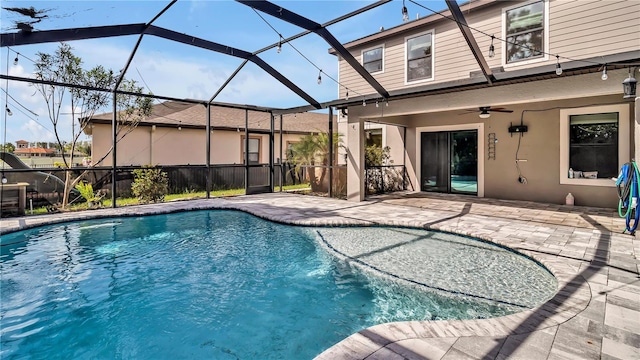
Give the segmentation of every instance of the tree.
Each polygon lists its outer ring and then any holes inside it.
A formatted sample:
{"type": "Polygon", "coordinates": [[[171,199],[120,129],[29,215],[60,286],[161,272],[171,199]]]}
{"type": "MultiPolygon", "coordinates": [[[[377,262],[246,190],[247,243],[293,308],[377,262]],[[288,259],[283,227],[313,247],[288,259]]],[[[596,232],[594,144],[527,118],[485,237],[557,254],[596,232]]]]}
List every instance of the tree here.
{"type": "MultiPolygon", "coordinates": [[[[292,153],[293,157],[291,160],[294,164],[296,173],[304,167],[308,167],[307,178],[310,184],[312,191],[325,191],[325,182],[327,171],[327,167],[329,164],[329,134],[321,131],[320,133],[307,135],[301,138],[300,141],[292,145],[292,153]],[[321,171],[319,179],[316,170],[317,165],[321,165],[321,171]]],[[[333,133],[334,154],[337,154],[337,149],[342,146],[341,133],[333,133]]]]}
{"type": "Polygon", "coordinates": [[[10,142],[8,142],[3,145],[0,145],[1,146],[1,150],[5,152],[12,153],[13,153],[15,149],[15,145],[14,145],[10,142]]]}
{"type": "MultiPolygon", "coordinates": [[[[99,65],[89,70],[82,69],[82,60],[73,54],[72,49],[68,44],[62,42],[54,54],[36,53],[35,78],[46,82],[34,85],[45,101],[48,116],[52,124],[56,140],[55,148],[60,149],[65,168],[71,168],[75,164],[74,157],[78,140],[88,123],[87,119],[92,118],[98,110],[107,106],[111,100],[111,94],[107,92],[81,88],[57,86],[46,83],[55,82],[86,86],[90,88],[114,88],[119,76],[99,65]],[[61,136],[61,110],[64,104],[69,104],[71,108],[71,142],[64,142],[61,136]],[[76,127],[76,118],[81,119],[76,127]]],[[[117,114],[118,141],[130,132],[129,127],[135,127],[142,119],[150,114],[152,100],[145,97],[117,94],[116,99],[116,106],[122,110],[117,114]]],[[[82,179],[88,171],[87,169],[74,179],[71,171],[66,171],[64,195],[62,205],[63,209],[68,205],[70,192],[82,179]]],[[[123,90],[140,93],[144,90],[132,80],[123,80],[121,86],[123,90]]],[[[101,158],[90,165],[95,166],[101,163],[109,154],[111,150],[101,158]]]]}

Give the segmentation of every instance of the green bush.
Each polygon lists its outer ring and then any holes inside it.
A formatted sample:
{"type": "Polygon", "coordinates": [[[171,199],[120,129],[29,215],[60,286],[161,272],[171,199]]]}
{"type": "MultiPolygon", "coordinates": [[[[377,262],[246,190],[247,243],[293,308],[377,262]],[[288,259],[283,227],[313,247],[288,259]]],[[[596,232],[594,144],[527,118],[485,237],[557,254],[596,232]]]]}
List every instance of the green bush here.
{"type": "Polygon", "coordinates": [[[91,183],[85,182],[79,182],[75,187],[80,193],[81,196],[87,201],[93,201],[94,197],[94,193],[93,188],[91,183]]]}
{"type": "Polygon", "coordinates": [[[157,202],[163,202],[166,194],[168,194],[168,179],[167,174],[159,169],[154,169],[149,167],[142,169],[137,169],[133,171],[134,177],[134,181],[132,184],[131,189],[133,193],[138,199],[140,203],[157,202]]]}

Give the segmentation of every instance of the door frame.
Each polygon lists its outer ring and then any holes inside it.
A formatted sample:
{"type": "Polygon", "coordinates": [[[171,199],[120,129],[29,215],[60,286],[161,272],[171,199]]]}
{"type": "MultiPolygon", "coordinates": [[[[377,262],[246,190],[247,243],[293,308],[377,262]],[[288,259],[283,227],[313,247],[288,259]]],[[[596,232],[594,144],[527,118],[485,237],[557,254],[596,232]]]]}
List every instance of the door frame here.
{"type": "Polygon", "coordinates": [[[448,125],[437,126],[417,127],[416,130],[416,172],[417,184],[421,184],[422,169],[421,156],[421,138],[422,133],[431,132],[459,131],[470,130],[477,130],[478,143],[477,152],[477,197],[484,197],[484,178],[485,158],[484,127],[484,123],[469,123],[471,124],[448,125]]]}

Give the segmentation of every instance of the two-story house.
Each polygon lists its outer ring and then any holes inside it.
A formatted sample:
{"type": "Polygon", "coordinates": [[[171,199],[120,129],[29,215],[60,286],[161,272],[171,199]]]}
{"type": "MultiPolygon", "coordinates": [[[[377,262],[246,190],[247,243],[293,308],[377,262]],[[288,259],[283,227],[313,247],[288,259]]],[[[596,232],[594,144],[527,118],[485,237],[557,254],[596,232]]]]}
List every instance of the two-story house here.
{"type": "Polygon", "coordinates": [[[386,100],[339,56],[339,98],[349,104],[343,107],[339,131],[345,134],[348,148],[348,198],[358,201],[364,199],[364,132],[373,127],[381,129],[383,145],[390,146],[394,164],[404,164],[414,190],[468,194],[484,197],[563,203],[568,193],[572,193],[577,205],[615,207],[618,201],[614,180],[623,164],[634,158],[635,96],[624,96],[622,83],[634,81],[640,67],[640,1],[555,0],[511,1],[481,0],[462,4],[460,8],[481,57],[477,59],[450,11],[429,15],[344,44],[351,53],[391,95],[386,100]],[[481,61],[486,61],[489,71],[482,72],[481,61]]]}

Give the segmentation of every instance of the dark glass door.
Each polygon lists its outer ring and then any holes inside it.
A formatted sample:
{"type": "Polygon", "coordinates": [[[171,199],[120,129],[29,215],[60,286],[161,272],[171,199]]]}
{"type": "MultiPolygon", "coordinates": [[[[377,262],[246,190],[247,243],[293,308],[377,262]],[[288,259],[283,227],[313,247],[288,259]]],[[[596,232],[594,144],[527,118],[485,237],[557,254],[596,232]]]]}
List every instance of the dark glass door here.
{"type": "Polygon", "coordinates": [[[466,130],[463,131],[429,132],[421,134],[421,190],[435,192],[477,194],[477,130],[466,130]]]}

